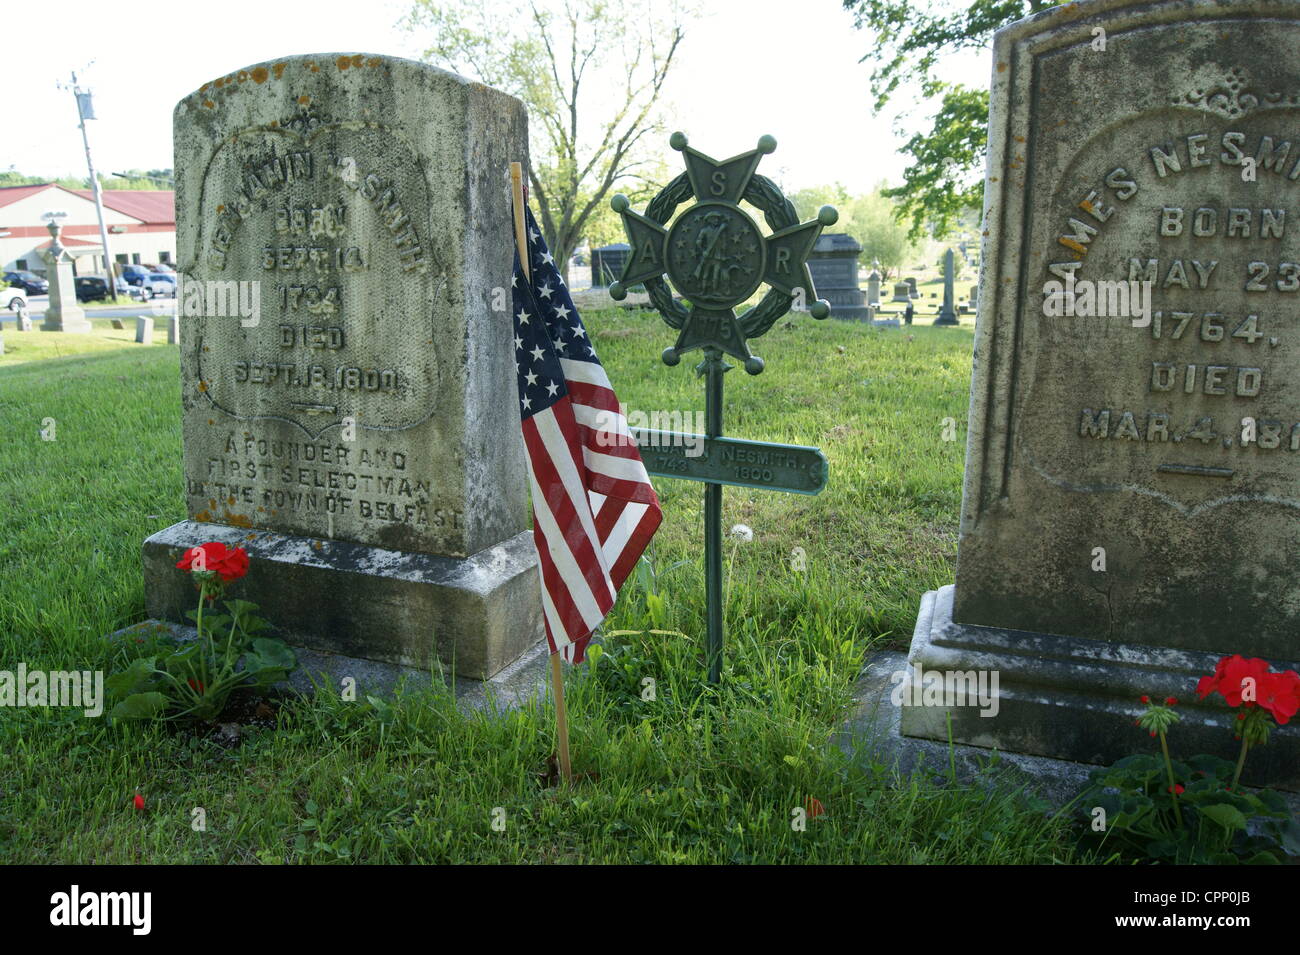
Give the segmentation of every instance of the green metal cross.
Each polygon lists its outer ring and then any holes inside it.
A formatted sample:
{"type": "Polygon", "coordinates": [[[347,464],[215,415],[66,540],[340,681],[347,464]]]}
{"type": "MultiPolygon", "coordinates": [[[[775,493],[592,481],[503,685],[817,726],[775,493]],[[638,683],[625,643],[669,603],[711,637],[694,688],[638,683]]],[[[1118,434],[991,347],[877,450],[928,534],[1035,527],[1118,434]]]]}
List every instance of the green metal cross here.
{"type": "Polygon", "coordinates": [[[726,484],[816,495],[827,483],[827,461],[817,448],[722,438],[723,375],[733,367],[723,355],[740,359],[749,375],[761,374],[765,362],[749,350],[748,339],[759,337],[794,306],[821,320],[830,314],[829,303],[818,299],[806,261],[823,227],[837,222],[837,210],[823,205],[816,219],[801,223],[792,204],[772,181],[755,173],[762,156],[776,149],[774,137],[762,135],[756,149],[720,162],[688,146],[685,134],[674,132],[669,144],[684,155],[686,169],[649,202],[644,215],[632,211],[627,196],[615,195],[610,205],[621,214],[631,249],[621,277],[608,288],[612,298],[622,301],[631,285],[644,284],[651,301],[669,326],[680,331],[676,343],[663,351],[663,362],[675,367],[684,353],[700,347],[704,357],[695,371],[706,379],[706,436],[640,429],[635,431],[649,474],[705,482],[705,549],[709,682],[720,681],[723,642],[721,490],[726,484]],[[771,234],[765,235],[739,203],[744,200],[762,212],[771,234]],[[770,288],[761,301],[738,316],[734,308],[749,299],[765,282],[770,288]],[[679,205],[693,197],[697,201],[668,225],[679,205]],[[664,276],[690,305],[676,301],[664,276]],[[700,454],[687,454],[687,449],[703,448],[700,454]]]}

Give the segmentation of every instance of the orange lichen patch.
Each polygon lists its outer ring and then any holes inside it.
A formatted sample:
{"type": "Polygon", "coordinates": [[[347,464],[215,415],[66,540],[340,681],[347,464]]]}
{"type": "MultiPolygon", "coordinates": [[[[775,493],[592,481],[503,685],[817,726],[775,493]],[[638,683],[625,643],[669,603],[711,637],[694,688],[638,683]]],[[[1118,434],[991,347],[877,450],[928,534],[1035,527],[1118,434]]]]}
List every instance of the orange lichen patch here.
{"type": "Polygon", "coordinates": [[[227,81],[225,77],[215,80],[215,86],[219,89],[223,87],[227,81]]]}
{"type": "Polygon", "coordinates": [[[197,512],[194,516],[196,521],[206,523],[211,521],[211,513],[207,510],[197,512]]]}
{"type": "Polygon", "coordinates": [[[241,70],[237,75],[237,80],[241,83],[246,82],[249,78],[249,73],[245,70],[241,70]]]}
{"type": "Polygon", "coordinates": [[[311,72],[319,72],[319,66],[313,61],[307,61],[306,65],[311,72]]]}
{"type": "Polygon", "coordinates": [[[224,212],[226,208],[224,204],[219,204],[216,209],[217,212],[220,213],[224,212]]]}
{"type": "Polygon", "coordinates": [[[1014,138],[1016,142],[1023,143],[1027,140],[1022,136],[1015,136],[1014,138]]]}
{"type": "Polygon", "coordinates": [[[201,392],[206,392],[208,387],[206,381],[200,380],[198,384],[198,390],[201,392]]]}
{"type": "Polygon", "coordinates": [[[312,547],[317,550],[323,550],[324,545],[322,541],[317,540],[312,542],[312,547]]]}
{"type": "Polygon", "coordinates": [[[233,495],[227,498],[227,506],[234,506],[236,503],[236,499],[233,495]]]}
{"type": "Polygon", "coordinates": [[[1094,205],[1085,198],[1078,203],[1078,208],[1090,214],[1094,212],[1094,205]]]}
{"type": "Polygon", "coordinates": [[[214,108],[214,102],[210,100],[204,100],[202,105],[208,109],[214,108]]]}
{"type": "Polygon", "coordinates": [[[228,509],[222,518],[222,522],[238,527],[246,528],[250,528],[254,525],[250,517],[240,514],[231,513],[228,509]]]}
{"type": "Polygon", "coordinates": [[[209,508],[215,509],[217,505],[216,499],[209,499],[209,508]]]}
{"type": "Polygon", "coordinates": [[[273,128],[278,128],[279,124],[279,121],[273,119],[269,125],[273,128]]]}
{"type": "Polygon", "coordinates": [[[214,419],[210,419],[209,418],[208,423],[210,426],[215,425],[215,423],[214,419]]]}
{"type": "Polygon", "coordinates": [[[1007,64],[1004,62],[1002,62],[997,64],[997,69],[998,73],[1003,72],[1007,69],[1007,64]]]}
{"type": "Polygon", "coordinates": [[[311,96],[303,94],[305,95],[300,96],[297,101],[299,105],[306,106],[310,104],[311,100],[311,96]]]}
{"type": "Polygon", "coordinates": [[[340,71],[347,70],[352,65],[350,57],[344,56],[340,56],[336,62],[337,67],[340,71]]]}
{"type": "Polygon", "coordinates": [[[377,67],[382,65],[382,59],[377,57],[371,57],[367,62],[368,67],[377,67]]]}
{"type": "Polygon", "coordinates": [[[275,64],[272,68],[273,75],[276,79],[280,79],[285,68],[286,64],[282,62],[275,64]]]}
{"type": "Polygon", "coordinates": [[[255,67],[251,74],[253,80],[259,85],[265,82],[269,78],[269,73],[265,67],[255,67]]]}
{"type": "Polygon", "coordinates": [[[1075,254],[1075,258],[1082,259],[1087,253],[1087,248],[1077,241],[1069,237],[1063,236],[1058,238],[1058,243],[1072,250],[1075,254]]]}
{"type": "Polygon", "coordinates": [[[198,91],[200,94],[205,92],[210,84],[205,82],[199,89],[198,91]]]}

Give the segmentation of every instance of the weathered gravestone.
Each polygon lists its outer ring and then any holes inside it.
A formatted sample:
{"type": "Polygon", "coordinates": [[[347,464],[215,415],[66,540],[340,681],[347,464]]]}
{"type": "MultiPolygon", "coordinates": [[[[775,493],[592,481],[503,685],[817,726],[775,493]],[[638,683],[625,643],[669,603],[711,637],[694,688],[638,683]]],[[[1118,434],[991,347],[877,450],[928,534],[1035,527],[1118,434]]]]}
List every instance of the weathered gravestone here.
{"type": "Polygon", "coordinates": [[[879,306],[880,302],[880,290],[881,276],[878,265],[873,267],[872,271],[868,274],[868,284],[866,296],[866,301],[869,306],[879,306]]]}
{"type": "Polygon", "coordinates": [[[911,290],[909,285],[905,282],[899,282],[894,284],[894,293],[890,303],[909,303],[911,299],[911,290]]]}
{"type": "Polygon", "coordinates": [[[41,252],[49,278],[49,297],[41,327],[43,331],[86,333],[91,331],[92,327],[76,297],[71,255],[61,240],[62,225],[58,217],[62,213],[50,213],[45,216],[51,239],[49,247],[41,252]]]}
{"type": "Polygon", "coordinates": [[[135,343],[153,344],[154,324],[154,320],[150,317],[141,316],[136,318],[135,343]]]}
{"type": "Polygon", "coordinates": [[[954,307],[954,280],[955,270],[953,250],[951,248],[946,251],[944,259],[944,279],[943,302],[934,324],[938,326],[950,326],[959,324],[954,307]]]}
{"type": "Polygon", "coordinates": [[[919,298],[919,293],[917,285],[917,279],[914,277],[909,277],[904,281],[908,286],[910,298],[914,299],[919,298]]]}
{"type": "Polygon", "coordinates": [[[830,304],[830,317],[859,321],[870,320],[870,312],[865,303],[865,293],[859,288],[858,259],[862,246],[849,234],[823,233],[818,239],[808,259],[808,266],[819,296],[830,304]]]}
{"type": "Polygon", "coordinates": [[[630,253],[630,246],[625,243],[616,243],[593,249],[591,255],[591,285],[596,288],[605,288],[618,279],[622,272],[630,253]]]}
{"type": "MultiPolygon", "coordinates": [[[[984,246],[956,585],[925,595],[911,648],[911,666],[934,672],[993,671],[1000,675],[1000,708],[993,719],[966,705],[948,709],[955,740],[1099,763],[1145,749],[1151,742],[1132,726],[1141,695],[1177,697],[1183,720],[1170,732],[1179,753],[1212,752],[1234,758],[1230,710],[1217,696],[1198,704],[1193,688],[1222,655],[1240,653],[1293,669],[1300,654],[1300,333],[1293,316],[1300,285],[1300,151],[1293,151],[1300,111],[1300,4],[1270,2],[1132,4],[1103,0],[1055,8],[1002,29],[995,39],[984,246]],[[1061,287],[1073,280],[1075,314],[1061,314],[1061,287]],[[1100,281],[1124,283],[1088,302],[1083,293],[1100,281]]],[[[1300,733],[1294,720],[1246,761],[1246,779],[1300,788],[1300,733]]],[[[904,707],[901,720],[908,735],[948,739],[944,707],[904,707]]]]}
{"type": "Polygon", "coordinates": [[[154,535],[143,545],[148,605],[153,616],[177,619],[194,601],[190,582],[172,566],[185,549],[211,539],[247,547],[252,564],[238,594],[261,605],[264,615],[301,645],[382,661],[428,667],[438,655],[463,675],[487,678],[540,639],[540,607],[535,552],[527,526],[526,473],[518,430],[510,320],[492,301],[509,302],[512,240],[508,163],[526,159],[526,114],[517,99],[443,71],[392,57],[335,54],[292,57],[238,70],[179,102],[174,117],[179,259],[185,482],[189,519],[154,535]]]}

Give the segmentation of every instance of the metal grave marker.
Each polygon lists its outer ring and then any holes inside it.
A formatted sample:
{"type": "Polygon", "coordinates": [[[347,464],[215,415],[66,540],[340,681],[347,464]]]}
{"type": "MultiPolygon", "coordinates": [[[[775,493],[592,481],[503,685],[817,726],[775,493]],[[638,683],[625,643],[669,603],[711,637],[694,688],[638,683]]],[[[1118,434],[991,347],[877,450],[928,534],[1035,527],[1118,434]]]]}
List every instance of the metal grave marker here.
{"type": "Polygon", "coordinates": [[[649,474],[705,482],[705,556],[710,683],[720,681],[723,636],[721,491],[724,484],[815,495],[826,485],[827,463],[817,448],[722,438],[723,375],[734,366],[723,355],[739,359],[751,376],[763,372],[764,361],[749,350],[748,339],[759,337],[793,307],[806,308],[816,320],[830,315],[829,303],[818,299],[806,261],[824,227],[836,223],[839,214],[830,206],[823,206],[814,220],[800,223],[793,205],[772,181],[755,173],[762,156],[776,149],[774,137],[761,136],[756,149],[719,162],[687,145],[687,136],[677,131],[670,139],[671,147],[683,153],[686,169],[649,202],[644,215],[632,211],[627,196],[615,195],[610,204],[622,217],[631,250],[621,276],[608,290],[615,301],[624,299],[630,286],[644,284],[651,302],[669,326],[680,331],[676,343],[662,352],[665,365],[676,366],[684,353],[700,348],[704,356],[695,371],[706,379],[706,434],[702,439],[702,453],[691,455],[698,437],[648,429],[634,429],[649,474]],[[762,212],[772,234],[766,236],[739,203],[744,200],[762,212]],[[738,316],[735,309],[766,283],[770,288],[759,303],[738,316]],[[697,201],[668,226],[678,206],[693,198],[697,201]],[[690,304],[676,302],[664,276],[690,304]]]}

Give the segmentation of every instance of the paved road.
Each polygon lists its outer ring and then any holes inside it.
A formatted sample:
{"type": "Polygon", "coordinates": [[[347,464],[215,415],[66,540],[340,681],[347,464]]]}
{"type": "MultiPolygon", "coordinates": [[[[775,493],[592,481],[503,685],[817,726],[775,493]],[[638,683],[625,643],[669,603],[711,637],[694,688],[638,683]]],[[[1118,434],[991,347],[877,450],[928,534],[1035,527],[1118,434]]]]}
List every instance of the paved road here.
{"type": "MultiPolygon", "coordinates": [[[[169,318],[175,313],[175,299],[155,299],[148,302],[130,301],[119,295],[119,302],[125,303],[116,307],[86,309],[87,318],[119,318],[134,317],[144,314],[159,318],[169,318]]],[[[29,314],[34,324],[38,324],[43,320],[48,301],[48,295],[29,296],[29,314]]],[[[16,323],[16,314],[4,307],[0,312],[0,323],[16,323]]]]}

